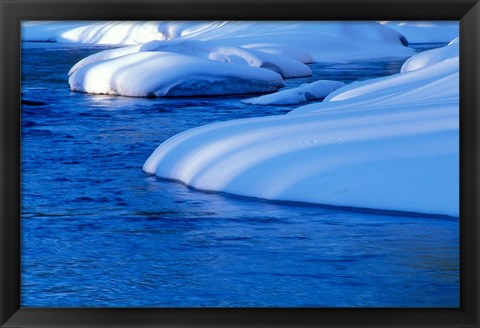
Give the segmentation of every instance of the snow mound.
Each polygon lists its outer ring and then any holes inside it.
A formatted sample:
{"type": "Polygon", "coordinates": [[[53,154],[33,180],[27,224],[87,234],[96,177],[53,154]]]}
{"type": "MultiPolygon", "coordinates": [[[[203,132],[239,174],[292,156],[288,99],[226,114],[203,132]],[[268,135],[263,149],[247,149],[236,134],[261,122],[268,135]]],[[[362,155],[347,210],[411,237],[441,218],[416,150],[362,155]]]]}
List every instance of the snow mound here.
{"type": "Polygon", "coordinates": [[[260,105],[285,105],[298,104],[313,100],[322,99],[335,90],[344,86],[346,84],[338,81],[320,80],[309,84],[305,83],[298,87],[279,91],[275,93],[253,98],[242,100],[244,103],[260,105]]]}
{"type": "Polygon", "coordinates": [[[277,91],[279,87],[283,86],[282,78],[275,74],[266,74],[264,68],[275,72],[286,78],[310,76],[312,73],[310,68],[302,62],[287,57],[255,50],[219,44],[213,42],[192,40],[177,40],[173,41],[152,41],[144,44],[103,51],[84,58],[71,68],[69,74],[69,82],[72,90],[101,94],[112,94],[128,96],[167,96],[182,95],[182,96],[239,94],[277,91]],[[186,78],[188,68],[192,69],[189,74],[196,77],[190,81],[186,78]],[[180,93],[178,91],[181,85],[186,86],[187,82],[192,84],[180,93]],[[188,61],[189,66],[183,66],[185,62],[185,55],[192,58],[188,61]],[[132,87],[132,82],[126,76],[134,77],[136,87],[132,87]],[[246,78],[252,78],[252,84],[248,87],[246,78]],[[156,72],[162,76],[152,77],[150,72],[156,72]],[[209,90],[194,90],[195,85],[209,90]],[[139,58],[146,58],[149,63],[142,63],[139,58]],[[173,75],[181,79],[178,81],[172,81],[173,75]],[[202,59],[195,61],[197,66],[190,65],[195,59],[202,59]],[[173,53],[179,55],[178,60],[174,59],[173,53]],[[157,53],[162,55],[155,56],[145,55],[157,53]],[[175,91],[165,91],[175,86],[175,91]],[[241,67],[245,67],[245,72],[241,73],[241,67]],[[218,83],[229,84],[221,87],[218,83]],[[227,78],[231,76],[232,80],[228,82],[227,78]],[[203,78],[199,74],[206,74],[203,78]],[[259,69],[256,74],[254,69],[259,69]],[[144,80],[148,77],[151,81],[144,80]]]}
{"type": "Polygon", "coordinates": [[[216,43],[204,41],[188,40],[167,41],[169,42],[154,41],[147,43],[141,46],[140,51],[159,51],[179,53],[230,63],[234,63],[266,68],[277,72],[286,78],[311,76],[312,72],[308,66],[297,60],[280,55],[268,53],[251,49],[223,45],[216,43]]]}
{"type": "Polygon", "coordinates": [[[76,22],[23,22],[22,27],[22,41],[45,41],[68,42],[96,44],[113,44],[130,45],[143,43],[154,40],[187,40],[214,41],[224,45],[250,48],[300,61],[304,63],[311,62],[312,58],[316,61],[323,61],[342,60],[356,58],[368,58],[384,56],[409,56],[413,54],[414,50],[404,46],[403,36],[390,28],[375,22],[278,22],[271,21],[257,22],[252,21],[212,22],[203,22],[197,21],[191,22],[171,21],[143,22],[76,22]]]}
{"type": "Polygon", "coordinates": [[[41,22],[35,22],[24,22],[22,25],[22,41],[40,41],[80,43],[106,45],[130,45],[139,44],[154,40],[164,40],[165,36],[158,32],[158,22],[144,21],[138,21],[134,22],[130,21],[94,22],[83,21],[41,22]]]}
{"type": "Polygon", "coordinates": [[[385,21],[381,23],[399,32],[405,36],[409,43],[440,43],[447,42],[459,36],[459,21],[385,21]]]}
{"type": "Polygon", "coordinates": [[[80,21],[74,22],[70,21],[60,22],[51,21],[53,22],[35,21],[28,21],[26,22],[22,22],[21,27],[21,40],[27,42],[31,41],[36,42],[69,42],[69,40],[62,40],[61,35],[66,32],[70,31],[78,27],[87,26],[93,24],[93,22],[84,22],[80,21]]]}
{"type": "Polygon", "coordinates": [[[353,83],[338,89],[327,96],[322,103],[308,105],[297,108],[287,114],[302,114],[317,111],[348,108],[352,106],[390,106],[413,105],[421,103],[431,103],[458,102],[459,96],[459,47],[453,45],[428,51],[415,55],[405,62],[402,68],[403,73],[395,74],[391,76],[353,83]],[[410,64],[416,65],[417,60],[426,66],[409,72],[407,68],[410,64]],[[438,62],[428,59],[441,57],[447,58],[438,62]],[[450,56],[439,56],[439,51],[443,51],[450,56]]]}
{"type": "Polygon", "coordinates": [[[175,53],[161,52],[137,52],[115,58],[93,62],[77,67],[71,74],[69,78],[70,88],[74,91],[78,91],[97,94],[106,94],[139,97],[186,96],[205,96],[235,94],[242,94],[258,92],[272,92],[283,86],[283,80],[280,75],[267,69],[217,61],[175,53]]]}
{"type": "Polygon", "coordinates": [[[183,54],[222,62],[241,64],[257,67],[267,68],[280,74],[286,78],[311,76],[311,69],[306,65],[296,60],[286,57],[238,47],[227,46],[205,41],[185,40],[179,40],[175,41],[152,41],[144,44],[116,49],[107,50],[94,54],[83,59],[73,66],[69,74],[81,67],[88,64],[119,57],[138,52],[167,52],[183,54]]]}
{"type": "Polygon", "coordinates": [[[302,107],[290,114],[235,120],[207,125],[183,132],[160,145],[145,162],[143,170],[159,177],[178,180],[198,189],[223,192],[244,196],[273,200],[306,202],[310,203],[455,216],[459,215],[459,99],[458,58],[452,58],[413,71],[388,77],[353,84],[336,90],[322,102],[302,107]]]}
{"type": "Polygon", "coordinates": [[[435,64],[447,59],[456,58],[458,61],[459,51],[459,40],[457,37],[446,46],[439,48],[428,50],[413,56],[406,61],[402,66],[401,71],[403,73],[411,71],[435,64]]]}

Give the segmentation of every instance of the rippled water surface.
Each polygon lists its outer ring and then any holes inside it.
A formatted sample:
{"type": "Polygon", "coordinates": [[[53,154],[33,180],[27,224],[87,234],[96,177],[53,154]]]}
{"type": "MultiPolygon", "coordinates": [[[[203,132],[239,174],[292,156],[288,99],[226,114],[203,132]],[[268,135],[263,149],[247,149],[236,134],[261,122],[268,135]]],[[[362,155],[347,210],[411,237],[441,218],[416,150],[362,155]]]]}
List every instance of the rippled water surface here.
{"type": "MultiPolygon", "coordinates": [[[[161,142],[181,131],[211,122],[247,117],[282,114],[295,107],[256,106],[239,103],[242,97],[147,99],[91,95],[69,92],[66,73],[74,63],[99,49],[86,47],[52,47],[47,44],[25,44],[22,53],[22,91],[24,102],[22,109],[22,306],[75,307],[194,307],[295,306],[344,307],[455,307],[459,305],[458,290],[458,219],[452,218],[395,216],[312,206],[272,203],[194,191],[181,184],[157,179],[142,172],[142,164],[161,142]]],[[[348,82],[397,73],[405,59],[376,60],[312,65],[314,77],[287,80],[288,87],[320,79],[334,79],[348,82]]]]}

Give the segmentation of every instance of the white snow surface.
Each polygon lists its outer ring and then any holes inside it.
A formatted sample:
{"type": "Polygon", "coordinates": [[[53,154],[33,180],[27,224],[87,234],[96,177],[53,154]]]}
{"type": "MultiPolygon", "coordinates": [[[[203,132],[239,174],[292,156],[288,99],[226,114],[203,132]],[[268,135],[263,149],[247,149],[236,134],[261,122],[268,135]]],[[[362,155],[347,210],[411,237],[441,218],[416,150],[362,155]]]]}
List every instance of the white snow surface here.
{"type": "Polygon", "coordinates": [[[296,108],[288,114],[306,113],[328,109],[337,109],[350,108],[354,103],[354,106],[389,106],[412,105],[423,103],[443,103],[447,102],[458,103],[459,99],[459,51],[458,42],[453,42],[451,45],[423,52],[409,58],[403,65],[399,74],[360,82],[355,82],[344,87],[336,90],[327,96],[322,103],[308,105],[296,108]]]}
{"type": "MultiPolygon", "coordinates": [[[[51,38],[52,31],[60,31],[63,39],[96,43],[115,42],[133,43],[150,39],[141,31],[148,30],[155,40],[127,47],[104,51],[85,58],[71,68],[69,82],[72,90],[100,94],[111,94],[129,96],[218,95],[276,91],[281,86],[276,75],[270,75],[270,81],[266,81],[267,74],[260,70],[257,75],[249,67],[243,75],[237,65],[264,68],[278,73],[285,78],[311,76],[311,70],[305,63],[322,60],[337,60],[377,56],[410,56],[414,50],[403,46],[400,34],[376,22],[153,22],[99,22],[89,25],[76,26],[71,31],[59,23],[35,24],[49,31],[44,38],[51,38]],[[171,60],[174,56],[158,55],[152,56],[140,55],[145,52],[156,53],[175,53],[182,59],[161,63],[162,58],[171,60]],[[196,59],[196,65],[188,65],[193,71],[189,72],[184,65],[185,55],[196,59]],[[245,75],[254,78],[250,87],[246,85],[245,75]],[[142,63],[137,59],[149,57],[148,63],[142,63]],[[232,66],[223,74],[225,62],[232,66]],[[148,77],[153,80],[144,80],[142,88],[141,79],[148,77]],[[195,77],[191,80],[187,78],[189,73],[195,77]],[[208,90],[194,90],[195,86],[208,90]],[[181,79],[172,81],[173,75],[181,79]],[[119,35],[125,37],[121,40],[116,39],[119,35]],[[227,76],[233,79],[227,83],[227,76]],[[207,74],[203,79],[199,74],[207,74]],[[211,78],[221,76],[221,80],[211,78]]],[[[26,23],[23,30],[28,31],[31,24],[26,23]]]]}
{"type": "Polygon", "coordinates": [[[459,36],[459,21],[383,21],[381,23],[399,32],[405,36],[409,43],[437,43],[448,42],[454,38],[459,36]]]}
{"type": "Polygon", "coordinates": [[[283,86],[283,79],[279,74],[267,69],[238,64],[212,60],[182,54],[166,52],[147,52],[138,52],[110,59],[92,62],[76,68],[71,74],[69,80],[70,88],[75,91],[99,94],[106,94],[139,97],[186,96],[205,96],[231,94],[241,94],[259,92],[272,92],[283,86]]]}
{"type": "Polygon", "coordinates": [[[69,82],[71,90],[99,94],[107,94],[142,97],[151,96],[186,96],[239,94],[277,91],[283,84],[283,78],[311,76],[312,72],[308,66],[295,59],[261,51],[232,46],[221,45],[213,42],[192,40],[175,40],[173,41],[151,41],[144,44],[103,51],[84,58],[73,66],[69,73],[69,82]]]}
{"type": "Polygon", "coordinates": [[[403,73],[421,68],[452,58],[458,58],[459,54],[459,39],[457,38],[450,42],[447,46],[439,48],[428,50],[411,57],[402,65],[401,72],[403,73]]]}
{"type": "Polygon", "coordinates": [[[133,45],[155,40],[189,40],[214,41],[223,45],[240,46],[292,58],[304,62],[341,60],[355,58],[364,58],[384,56],[410,56],[415,52],[401,43],[402,35],[393,29],[376,22],[270,22],[232,21],[228,22],[202,21],[183,22],[179,21],[101,22],[82,22],[69,21],[65,22],[23,22],[22,27],[22,41],[44,41],[98,44],[133,45]]]}
{"type": "Polygon", "coordinates": [[[103,22],[81,21],[28,21],[22,23],[22,41],[35,41],[79,43],[86,44],[111,45],[131,45],[138,44],[154,40],[163,40],[165,36],[158,32],[158,22],[144,21],[119,21],[103,22]]]}
{"type": "Polygon", "coordinates": [[[242,100],[244,103],[260,105],[285,105],[298,104],[313,100],[316,100],[324,98],[333,91],[346,85],[344,82],[325,80],[320,80],[310,83],[303,84],[298,87],[282,90],[274,93],[252,98],[242,100]]]}
{"type": "Polygon", "coordinates": [[[415,70],[387,77],[352,84],[336,90],[322,102],[298,108],[289,114],[236,120],[212,124],[189,130],[175,136],[160,145],[145,162],[143,171],[165,178],[179,180],[190,186],[200,189],[271,200],[294,201],[330,205],[455,216],[459,216],[459,100],[458,57],[453,57],[415,70]]]}
{"type": "Polygon", "coordinates": [[[285,78],[310,76],[312,73],[310,68],[300,61],[279,55],[264,52],[251,49],[246,49],[238,47],[221,45],[212,42],[191,40],[177,40],[173,41],[153,41],[138,45],[116,49],[107,50],[94,54],[83,59],[73,66],[69,73],[70,74],[89,63],[98,62],[139,52],[165,52],[182,54],[222,62],[240,64],[266,68],[279,73],[285,78]]]}

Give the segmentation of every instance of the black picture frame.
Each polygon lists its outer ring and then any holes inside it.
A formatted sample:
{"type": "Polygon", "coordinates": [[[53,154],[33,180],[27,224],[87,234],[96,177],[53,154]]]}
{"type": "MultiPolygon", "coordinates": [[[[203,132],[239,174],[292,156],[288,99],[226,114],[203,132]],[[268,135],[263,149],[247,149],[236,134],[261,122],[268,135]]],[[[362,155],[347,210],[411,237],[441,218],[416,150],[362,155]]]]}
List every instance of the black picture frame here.
{"type": "Polygon", "coordinates": [[[270,327],[480,327],[480,269],[479,191],[480,185],[480,117],[479,112],[480,4],[475,0],[331,0],[324,1],[294,0],[167,0],[0,0],[1,18],[1,54],[0,169],[1,173],[0,196],[0,323],[2,327],[270,327]],[[20,306],[20,24],[22,20],[456,20],[460,21],[460,208],[460,308],[220,308],[25,308],[20,306]]]}

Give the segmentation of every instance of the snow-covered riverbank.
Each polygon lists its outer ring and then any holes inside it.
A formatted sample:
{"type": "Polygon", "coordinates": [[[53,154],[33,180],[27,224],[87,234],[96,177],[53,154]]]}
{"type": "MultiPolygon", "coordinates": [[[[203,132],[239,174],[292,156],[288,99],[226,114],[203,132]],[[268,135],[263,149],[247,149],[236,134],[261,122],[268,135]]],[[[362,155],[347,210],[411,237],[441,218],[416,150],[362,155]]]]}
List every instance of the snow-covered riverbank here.
{"type": "Polygon", "coordinates": [[[286,115],[236,120],[200,127],[178,135],[159,146],[145,163],[144,170],[160,177],[178,180],[199,189],[274,200],[295,201],[344,206],[458,216],[458,119],[459,115],[458,98],[458,42],[440,49],[431,50],[410,58],[404,66],[403,73],[384,78],[351,84],[334,92],[323,102],[299,108],[286,115]]]}

